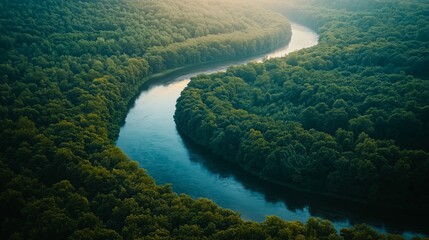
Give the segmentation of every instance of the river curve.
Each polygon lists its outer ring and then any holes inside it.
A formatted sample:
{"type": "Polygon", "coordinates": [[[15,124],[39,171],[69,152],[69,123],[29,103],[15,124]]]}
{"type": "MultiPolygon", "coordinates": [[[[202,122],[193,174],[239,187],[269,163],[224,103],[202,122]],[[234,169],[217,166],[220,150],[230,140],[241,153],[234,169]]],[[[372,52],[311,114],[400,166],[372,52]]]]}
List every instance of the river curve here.
{"type": "Polygon", "coordinates": [[[280,57],[297,50],[313,46],[318,43],[318,35],[310,29],[298,24],[292,23],[292,37],[290,42],[287,46],[264,55],[237,61],[212,64],[190,69],[186,74],[174,74],[151,84],[144,89],[131,108],[121,129],[116,145],[132,159],[138,162],[156,180],[157,184],[171,183],[175,192],[187,194],[194,198],[209,198],[222,207],[228,208],[240,213],[245,220],[263,221],[266,215],[276,215],[286,220],[298,220],[304,222],[311,216],[321,217],[332,221],[336,229],[350,227],[354,224],[363,222],[367,223],[381,232],[401,233],[405,238],[410,238],[422,231],[419,226],[423,223],[406,217],[407,213],[399,213],[387,210],[371,209],[365,206],[310,194],[298,192],[261,181],[225,161],[220,161],[216,157],[183,139],[179,134],[174,123],[173,116],[177,99],[192,77],[202,73],[211,73],[225,70],[228,66],[242,64],[252,61],[261,61],[265,58],[280,57]]]}

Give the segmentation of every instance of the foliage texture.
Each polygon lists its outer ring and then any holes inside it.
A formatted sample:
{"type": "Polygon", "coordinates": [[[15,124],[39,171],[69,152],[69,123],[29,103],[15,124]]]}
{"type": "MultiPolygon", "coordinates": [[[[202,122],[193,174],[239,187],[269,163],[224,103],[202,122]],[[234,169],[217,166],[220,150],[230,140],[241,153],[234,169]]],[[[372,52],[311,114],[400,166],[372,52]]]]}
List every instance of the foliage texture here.
{"type": "Polygon", "coordinates": [[[284,58],[268,60],[263,63],[229,68],[225,73],[199,76],[193,79],[178,100],[175,119],[181,131],[190,138],[263,179],[301,189],[319,192],[370,203],[429,210],[429,86],[428,82],[429,50],[427,1],[318,1],[298,10],[289,4],[284,10],[298,21],[306,21],[320,33],[319,45],[291,54],[284,58]]]}

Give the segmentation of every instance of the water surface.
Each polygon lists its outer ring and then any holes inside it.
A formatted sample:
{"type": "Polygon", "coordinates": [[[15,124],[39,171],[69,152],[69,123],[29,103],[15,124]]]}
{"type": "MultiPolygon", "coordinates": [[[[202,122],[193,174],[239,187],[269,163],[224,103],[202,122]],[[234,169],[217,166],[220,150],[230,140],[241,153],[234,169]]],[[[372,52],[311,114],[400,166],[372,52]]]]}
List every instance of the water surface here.
{"type": "Polygon", "coordinates": [[[209,198],[221,206],[239,212],[243,218],[256,221],[263,221],[266,215],[276,215],[286,220],[297,220],[305,222],[310,216],[323,217],[333,222],[336,229],[350,227],[354,224],[364,222],[382,232],[386,231],[400,233],[409,238],[417,232],[421,232],[424,227],[422,222],[411,217],[409,213],[402,213],[386,210],[372,209],[368,207],[310,194],[295,191],[264,182],[246,173],[238,168],[203,150],[182,138],[177,131],[173,118],[177,98],[193,76],[203,73],[210,73],[225,70],[229,65],[242,64],[252,61],[261,61],[265,58],[280,57],[297,50],[313,46],[318,43],[318,35],[313,31],[303,26],[296,24],[292,24],[292,39],[287,46],[264,55],[239,61],[208,65],[192,69],[188,73],[168,77],[147,87],[141,93],[128,113],[125,125],[121,128],[117,144],[131,159],[138,161],[141,167],[145,168],[158,184],[171,183],[175,192],[187,194],[194,198],[209,198]]]}

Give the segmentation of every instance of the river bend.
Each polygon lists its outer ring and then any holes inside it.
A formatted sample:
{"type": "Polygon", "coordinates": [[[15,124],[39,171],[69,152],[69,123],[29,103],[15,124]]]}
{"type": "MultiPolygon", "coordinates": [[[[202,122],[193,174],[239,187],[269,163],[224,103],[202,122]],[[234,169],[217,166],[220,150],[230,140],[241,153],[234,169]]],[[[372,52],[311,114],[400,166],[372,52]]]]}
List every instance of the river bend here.
{"type": "Polygon", "coordinates": [[[261,61],[265,58],[280,57],[294,51],[313,46],[318,43],[318,35],[313,31],[301,25],[292,23],[292,37],[290,42],[287,46],[264,55],[238,61],[206,65],[191,69],[185,74],[173,74],[148,86],[142,91],[127,115],[125,124],[121,128],[119,137],[116,143],[119,148],[132,159],[137,161],[156,180],[157,184],[171,183],[175,192],[187,194],[194,198],[209,198],[219,205],[239,212],[243,218],[256,221],[263,221],[266,215],[276,215],[286,220],[297,220],[305,222],[310,216],[322,217],[332,221],[336,229],[350,227],[354,224],[363,222],[367,223],[381,232],[387,231],[402,234],[409,239],[421,230],[415,227],[422,223],[415,222],[411,219],[403,219],[400,214],[389,211],[383,211],[323,197],[294,191],[263,182],[228,163],[221,161],[211,154],[184,140],[177,131],[173,117],[176,101],[192,77],[202,73],[211,73],[225,70],[228,66],[242,64],[252,61],[261,61]]]}

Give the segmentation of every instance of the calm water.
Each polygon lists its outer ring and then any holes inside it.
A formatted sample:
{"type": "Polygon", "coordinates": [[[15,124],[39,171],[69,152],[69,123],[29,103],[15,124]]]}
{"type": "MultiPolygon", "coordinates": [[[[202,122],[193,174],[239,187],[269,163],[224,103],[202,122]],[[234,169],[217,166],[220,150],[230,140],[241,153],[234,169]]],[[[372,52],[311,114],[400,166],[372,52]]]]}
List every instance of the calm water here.
{"type": "Polygon", "coordinates": [[[299,220],[304,222],[311,216],[326,218],[333,222],[336,228],[350,227],[354,224],[364,222],[368,223],[379,231],[401,233],[408,238],[425,231],[424,223],[416,218],[414,214],[380,210],[319,196],[294,191],[263,182],[188,142],[178,134],[173,118],[177,98],[193,76],[203,73],[209,73],[225,70],[228,65],[243,64],[250,61],[261,61],[265,58],[278,57],[283,56],[290,52],[318,44],[318,35],[310,29],[297,24],[292,24],[292,39],[288,46],[264,55],[240,61],[205,66],[191,70],[186,74],[178,74],[168,77],[150,86],[143,90],[128,113],[125,124],[121,129],[117,144],[131,159],[138,161],[141,167],[145,168],[158,184],[172,183],[174,191],[178,193],[185,193],[195,198],[209,198],[221,206],[239,212],[243,218],[256,221],[263,221],[266,215],[276,215],[286,220],[299,220]]]}

